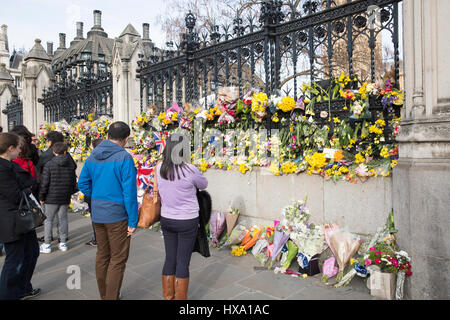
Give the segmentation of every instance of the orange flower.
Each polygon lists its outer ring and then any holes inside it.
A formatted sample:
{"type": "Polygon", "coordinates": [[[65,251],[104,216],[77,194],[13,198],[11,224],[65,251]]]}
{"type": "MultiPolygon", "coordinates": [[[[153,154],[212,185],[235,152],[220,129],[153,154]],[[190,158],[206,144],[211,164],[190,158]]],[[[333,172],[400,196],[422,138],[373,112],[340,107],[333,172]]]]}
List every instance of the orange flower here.
{"type": "Polygon", "coordinates": [[[334,161],[337,162],[343,158],[344,158],[343,153],[342,155],[343,151],[341,150],[337,150],[339,151],[335,151],[334,156],[334,161]]]}

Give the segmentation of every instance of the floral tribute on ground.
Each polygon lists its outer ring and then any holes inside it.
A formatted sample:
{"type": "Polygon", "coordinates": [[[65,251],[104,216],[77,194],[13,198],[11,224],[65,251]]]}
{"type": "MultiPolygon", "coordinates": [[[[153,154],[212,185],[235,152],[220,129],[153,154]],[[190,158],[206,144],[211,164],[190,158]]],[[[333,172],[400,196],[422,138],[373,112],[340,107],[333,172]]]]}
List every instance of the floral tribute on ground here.
{"type": "Polygon", "coordinates": [[[272,225],[264,226],[254,225],[247,227],[238,221],[232,228],[225,228],[225,216],[230,215],[239,215],[239,210],[231,207],[229,212],[213,212],[211,217],[209,237],[211,246],[230,250],[231,255],[237,257],[246,255],[250,252],[258,263],[259,267],[279,273],[305,278],[318,275],[324,283],[335,288],[348,285],[356,275],[362,278],[373,296],[384,299],[403,299],[404,280],[412,275],[411,259],[406,252],[398,248],[395,241],[395,235],[397,231],[394,226],[394,218],[393,211],[389,214],[385,226],[379,228],[374,235],[367,237],[359,236],[340,228],[337,223],[317,225],[309,221],[310,212],[306,205],[307,197],[302,200],[295,200],[282,209],[282,221],[275,220],[272,225]],[[387,276],[394,280],[389,283],[379,279],[380,277],[387,276]]]}

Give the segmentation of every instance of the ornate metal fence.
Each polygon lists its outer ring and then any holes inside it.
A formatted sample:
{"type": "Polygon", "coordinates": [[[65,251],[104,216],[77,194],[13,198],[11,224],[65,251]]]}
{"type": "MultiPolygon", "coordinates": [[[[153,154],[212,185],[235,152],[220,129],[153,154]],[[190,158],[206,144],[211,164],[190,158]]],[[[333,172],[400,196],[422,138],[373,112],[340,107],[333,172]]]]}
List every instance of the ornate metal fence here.
{"type": "Polygon", "coordinates": [[[92,114],[94,118],[104,115],[113,117],[113,94],[112,77],[111,72],[99,69],[94,74],[94,63],[88,59],[82,69],[81,75],[77,78],[70,76],[63,70],[60,75],[61,80],[48,89],[45,89],[41,98],[37,100],[44,105],[45,120],[51,122],[59,121],[63,119],[69,122],[83,118],[88,120],[88,115],[92,114]]]}
{"type": "Polygon", "coordinates": [[[19,125],[23,124],[23,103],[21,99],[17,98],[15,98],[7,104],[5,109],[2,112],[6,115],[7,115],[8,126],[8,130],[11,130],[15,125],[19,125]]]}
{"type": "MultiPolygon", "coordinates": [[[[213,95],[217,98],[218,88],[224,86],[237,86],[241,97],[248,88],[255,88],[270,94],[277,94],[281,91],[297,100],[301,94],[299,86],[303,82],[313,83],[336,78],[342,72],[358,78],[358,82],[365,81],[375,82],[386,76],[382,49],[387,42],[391,46],[392,63],[393,70],[391,78],[394,87],[398,88],[400,83],[399,16],[399,0],[343,0],[301,1],[300,11],[292,5],[296,2],[292,0],[290,6],[282,5],[282,1],[272,0],[262,2],[260,15],[245,18],[237,17],[230,26],[214,26],[212,33],[199,35],[196,31],[196,19],[191,12],[186,17],[186,31],[177,50],[168,51],[166,55],[151,57],[150,61],[138,61],[141,89],[141,112],[148,105],[155,104],[160,110],[170,107],[173,101],[180,103],[186,102],[201,103],[207,106],[208,96],[213,95]]],[[[317,108],[322,108],[321,104],[317,104],[317,108]]]]}

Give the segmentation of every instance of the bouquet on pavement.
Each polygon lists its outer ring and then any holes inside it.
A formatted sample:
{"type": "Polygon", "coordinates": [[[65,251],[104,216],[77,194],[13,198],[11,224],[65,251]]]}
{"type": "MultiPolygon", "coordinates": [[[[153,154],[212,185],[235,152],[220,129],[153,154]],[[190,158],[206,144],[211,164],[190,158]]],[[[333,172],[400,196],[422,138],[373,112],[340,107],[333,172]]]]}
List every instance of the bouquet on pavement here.
{"type": "Polygon", "coordinates": [[[213,247],[217,247],[219,244],[219,238],[223,231],[225,227],[225,213],[221,212],[213,211],[211,214],[209,225],[210,231],[210,245],[213,247]]]}
{"type": "Polygon", "coordinates": [[[344,270],[350,259],[358,250],[361,244],[361,239],[353,235],[349,232],[341,230],[336,230],[329,234],[330,247],[335,256],[337,263],[339,267],[339,271],[337,277],[337,282],[341,281],[343,276],[344,270]]]}

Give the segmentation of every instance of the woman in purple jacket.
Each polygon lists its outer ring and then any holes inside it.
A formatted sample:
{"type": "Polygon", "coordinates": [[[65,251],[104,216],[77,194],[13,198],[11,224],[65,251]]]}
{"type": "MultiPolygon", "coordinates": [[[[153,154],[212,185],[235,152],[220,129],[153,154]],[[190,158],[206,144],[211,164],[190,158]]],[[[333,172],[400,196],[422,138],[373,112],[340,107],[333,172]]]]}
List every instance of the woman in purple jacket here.
{"type": "Polygon", "coordinates": [[[176,155],[178,148],[174,149],[182,141],[172,141],[172,137],[168,137],[163,154],[163,162],[157,165],[157,183],[161,201],[161,227],[164,239],[166,255],[164,266],[162,272],[162,280],[163,298],[167,300],[186,300],[189,282],[189,265],[197,234],[199,219],[199,206],[196,194],[197,189],[205,189],[208,184],[207,180],[194,165],[179,162],[177,158],[183,158],[182,150],[176,155]]]}

